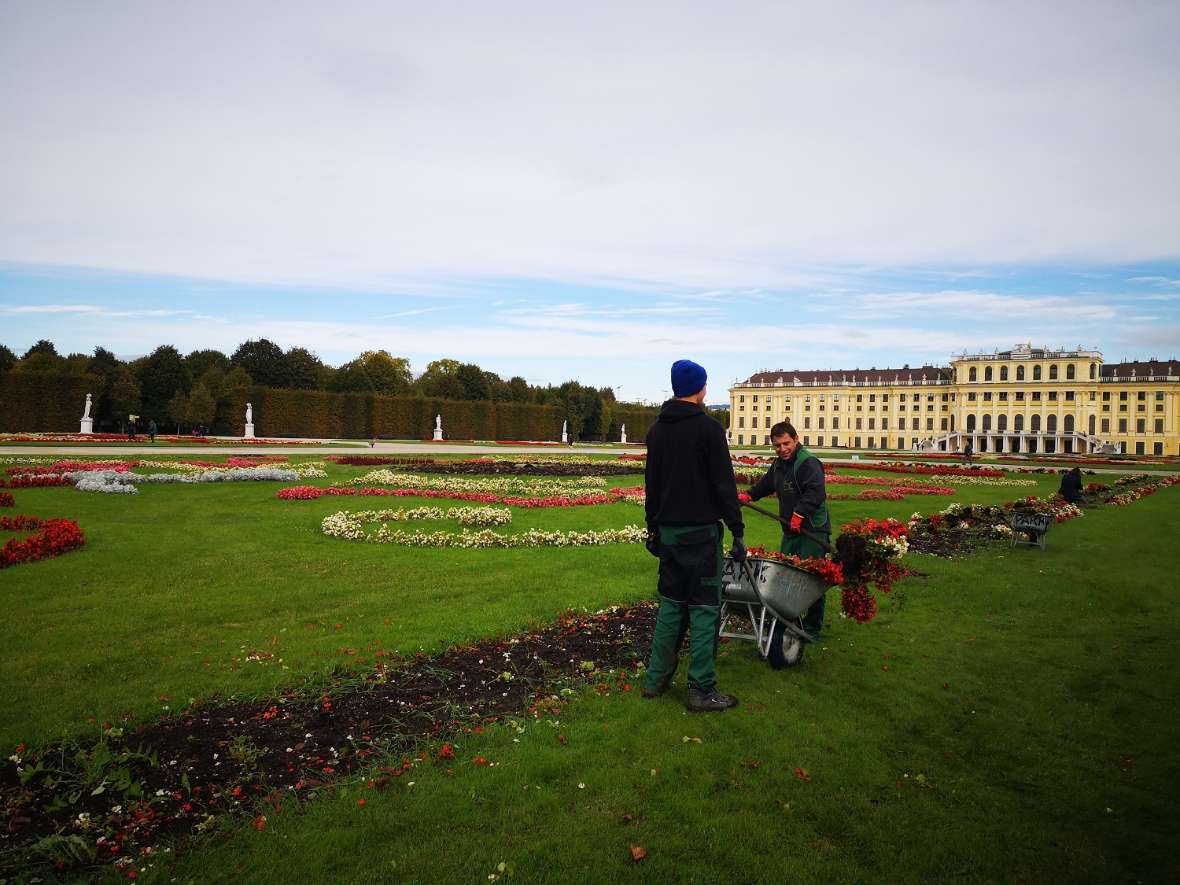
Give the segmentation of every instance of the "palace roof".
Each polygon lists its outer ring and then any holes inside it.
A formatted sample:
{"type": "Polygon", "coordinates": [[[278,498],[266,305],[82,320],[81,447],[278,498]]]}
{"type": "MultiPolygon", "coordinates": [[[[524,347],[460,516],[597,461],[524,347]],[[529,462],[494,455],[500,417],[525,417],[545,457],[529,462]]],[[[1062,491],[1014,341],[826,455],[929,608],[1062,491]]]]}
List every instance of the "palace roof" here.
{"type": "Polygon", "coordinates": [[[852,382],[872,384],[884,384],[941,380],[951,380],[951,369],[944,367],[926,365],[914,368],[906,366],[900,368],[837,370],[778,370],[755,373],[744,383],[770,385],[780,382],[784,385],[792,385],[797,381],[804,384],[816,384],[852,382]]]}
{"type": "Polygon", "coordinates": [[[1104,364],[1101,368],[1101,377],[1106,378],[1124,377],[1163,376],[1180,376],[1180,361],[1175,360],[1161,361],[1153,359],[1148,361],[1135,361],[1104,364]]]}

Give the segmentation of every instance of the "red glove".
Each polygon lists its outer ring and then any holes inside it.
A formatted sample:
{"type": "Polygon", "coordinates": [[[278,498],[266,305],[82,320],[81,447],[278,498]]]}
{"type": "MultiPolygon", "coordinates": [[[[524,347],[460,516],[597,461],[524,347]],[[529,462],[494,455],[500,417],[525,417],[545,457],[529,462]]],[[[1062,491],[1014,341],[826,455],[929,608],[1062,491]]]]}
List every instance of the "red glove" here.
{"type": "Polygon", "coordinates": [[[752,503],[752,498],[748,493],[739,491],[737,497],[740,503],[752,503]]]}
{"type": "Polygon", "coordinates": [[[803,518],[804,517],[795,511],[790,519],[789,528],[792,533],[797,534],[801,533],[803,518]]]}

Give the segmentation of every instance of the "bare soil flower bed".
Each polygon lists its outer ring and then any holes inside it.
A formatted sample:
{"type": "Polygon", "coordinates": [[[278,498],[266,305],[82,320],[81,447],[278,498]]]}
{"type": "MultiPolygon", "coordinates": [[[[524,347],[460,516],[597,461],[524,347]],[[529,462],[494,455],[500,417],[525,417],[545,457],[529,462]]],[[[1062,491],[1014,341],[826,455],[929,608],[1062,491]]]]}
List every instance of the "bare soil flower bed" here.
{"type": "Polygon", "coordinates": [[[129,866],[153,855],[162,841],[205,831],[225,814],[263,811],[313,794],[318,786],[376,764],[378,789],[417,765],[451,763],[455,752],[441,740],[509,715],[554,715],[562,702],[553,692],[571,678],[596,682],[598,691],[632,690],[626,671],[646,656],[656,609],[648,603],[583,616],[568,614],[544,629],[407,659],[385,656],[373,670],[340,674],[334,686],[313,696],[289,694],[277,700],[211,703],[184,710],[126,734],[108,727],[102,740],[25,751],[22,745],[0,770],[0,874],[40,864],[60,869],[103,863],[129,866]]]}

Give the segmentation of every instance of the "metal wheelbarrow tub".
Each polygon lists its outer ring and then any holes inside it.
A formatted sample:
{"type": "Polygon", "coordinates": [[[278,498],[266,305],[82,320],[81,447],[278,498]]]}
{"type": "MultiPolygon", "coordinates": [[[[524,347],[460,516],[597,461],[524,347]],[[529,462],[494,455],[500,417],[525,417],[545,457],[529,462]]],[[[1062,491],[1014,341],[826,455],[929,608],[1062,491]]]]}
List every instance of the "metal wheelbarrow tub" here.
{"type": "Polygon", "coordinates": [[[1011,548],[1021,544],[1038,547],[1043,550],[1046,545],[1046,536],[1054,521],[1052,514],[1013,510],[1007,516],[1008,526],[1012,529],[1011,548]]]}
{"type": "Polygon", "coordinates": [[[749,558],[745,569],[731,559],[726,559],[722,595],[721,636],[754,640],[761,656],[777,669],[797,665],[802,659],[805,647],[811,640],[802,627],[801,616],[828,590],[822,578],[789,564],[767,559],[749,558]],[[748,618],[752,626],[752,633],[726,631],[727,622],[733,614],[748,618]]]}

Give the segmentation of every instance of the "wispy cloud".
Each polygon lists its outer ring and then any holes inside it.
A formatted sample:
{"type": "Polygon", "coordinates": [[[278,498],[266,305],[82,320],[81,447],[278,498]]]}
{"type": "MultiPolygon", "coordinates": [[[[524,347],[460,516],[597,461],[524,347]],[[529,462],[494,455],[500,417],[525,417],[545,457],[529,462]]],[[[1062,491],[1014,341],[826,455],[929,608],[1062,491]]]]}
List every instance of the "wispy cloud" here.
{"type": "Polygon", "coordinates": [[[0,305],[0,313],[19,315],[72,315],[99,318],[146,318],[185,317],[211,322],[224,322],[223,318],[205,315],[190,309],[151,308],[147,309],[116,309],[90,304],[29,304],[27,305],[0,305]]]}
{"type": "Polygon", "coordinates": [[[1173,289],[1180,289],[1180,279],[1175,279],[1163,276],[1141,276],[1129,278],[1129,282],[1135,282],[1157,287],[1173,289]]]}

